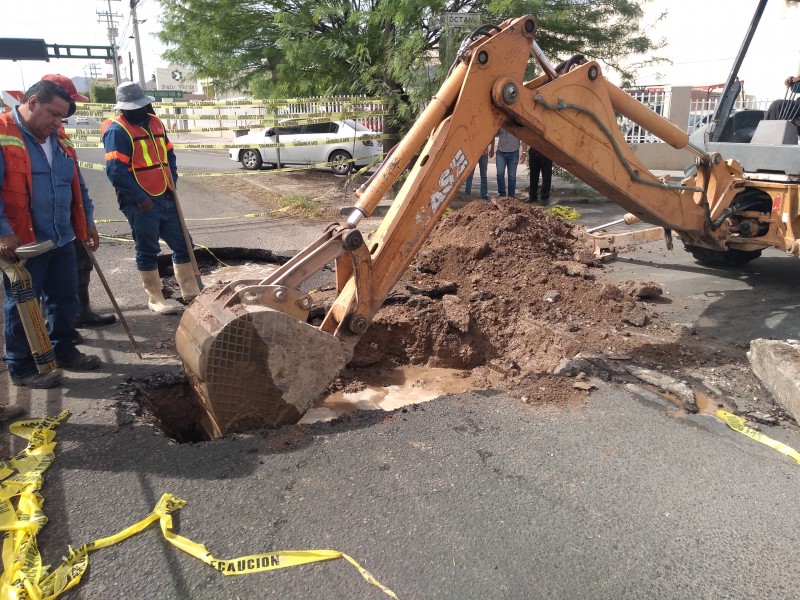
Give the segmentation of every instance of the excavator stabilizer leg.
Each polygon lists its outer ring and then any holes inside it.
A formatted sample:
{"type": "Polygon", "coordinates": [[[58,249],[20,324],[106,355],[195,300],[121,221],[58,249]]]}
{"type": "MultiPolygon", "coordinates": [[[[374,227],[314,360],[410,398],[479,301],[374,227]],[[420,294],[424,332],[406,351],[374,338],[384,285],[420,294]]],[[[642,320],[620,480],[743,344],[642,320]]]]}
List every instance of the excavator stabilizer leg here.
{"type": "Polygon", "coordinates": [[[347,363],[353,353],[339,339],[312,326],[292,315],[258,304],[238,304],[226,307],[225,299],[217,298],[220,289],[206,288],[183,314],[176,336],[177,351],[183,362],[191,387],[204,410],[203,427],[212,438],[269,425],[279,425],[297,422],[347,363]]]}

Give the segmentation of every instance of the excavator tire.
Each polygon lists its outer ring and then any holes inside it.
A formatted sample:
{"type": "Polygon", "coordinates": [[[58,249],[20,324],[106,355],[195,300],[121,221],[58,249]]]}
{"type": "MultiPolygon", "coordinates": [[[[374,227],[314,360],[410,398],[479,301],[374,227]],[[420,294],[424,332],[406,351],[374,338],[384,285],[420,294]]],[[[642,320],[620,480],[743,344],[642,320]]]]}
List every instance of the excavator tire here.
{"type": "Polygon", "coordinates": [[[757,250],[747,251],[735,249],[730,249],[726,251],[719,251],[701,247],[685,244],[684,249],[688,252],[690,252],[697,261],[708,266],[723,267],[737,267],[749,262],[761,256],[762,250],[757,250]]]}

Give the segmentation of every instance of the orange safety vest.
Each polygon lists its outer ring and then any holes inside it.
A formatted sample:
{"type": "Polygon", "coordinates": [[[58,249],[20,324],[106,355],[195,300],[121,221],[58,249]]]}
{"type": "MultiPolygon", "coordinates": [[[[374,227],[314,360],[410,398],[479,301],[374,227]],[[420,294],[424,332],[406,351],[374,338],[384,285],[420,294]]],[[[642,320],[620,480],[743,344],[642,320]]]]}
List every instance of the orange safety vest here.
{"type": "Polygon", "coordinates": [[[137,182],[148,195],[155,197],[163,194],[170,185],[169,163],[167,154],[172,148],[172,143],[167,141],[166,136],[162,122],[154,115],[150,115],[149,130],[131,123],[122,114],[105,121],[101,127],[101,137],[114,122],[121,126],[130,137],[133,150],[133,157],[128,156],[117,150],[105,153],[105,161],[116,159],[128,165],[128,169],[134,176],[137,182]]]}
{"type": "MultiPolygon", "coordinates": [[[[0,147],[2,151],[6,170],[2,186],[3,211],[15,234],[23,244],[36,242],[31,213],[32,172],[28,153],[23,136],[11,113],[1,113],[0,118],[0,147]]],[[[88,239],[86,219],[78,169],[78,158],[71,141],[63,131],[59,130],[57,140],[67,155],[74,160],[74,174],[72,182],[71,221],[77,238],[83,240],[88,239]]]]}

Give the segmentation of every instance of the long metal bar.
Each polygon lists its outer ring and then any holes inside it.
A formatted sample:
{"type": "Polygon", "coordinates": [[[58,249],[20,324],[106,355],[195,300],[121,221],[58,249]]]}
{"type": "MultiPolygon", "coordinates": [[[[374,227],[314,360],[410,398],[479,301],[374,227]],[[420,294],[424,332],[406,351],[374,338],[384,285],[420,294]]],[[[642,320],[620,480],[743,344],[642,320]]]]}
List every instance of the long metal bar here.
{"type": "Polygon", "coordinates": [[[143,358],[137,343],[132,335],[131,331],[125,318],[119,306],[92,250],[88,248],[85,242],[82,242],[97,274],[112,304],[115,311],[127,334],[133,348],[139,359],[143,358]]]}
{"type": "Polygon", "coordinates": [[[713,118],[709,128],[709,141],[714,142],[718,141],[730,116],[733,106],[741,88],[738,78],[738,72],[745,57],[768,0],[760,0],[746,34],[733,65],[713,118]]]}
{"type": "Polygon", "coordinates": [[[191,238],[187,227],[185,221],[179,200],[175,184],[171,172],[169,162],[163,167],[168,177],[170,189],[172,192],[175,205],[185,242],[199,290],[203,290],[204,286],[201,277],[199,269],[193,249],[191,238]]]}

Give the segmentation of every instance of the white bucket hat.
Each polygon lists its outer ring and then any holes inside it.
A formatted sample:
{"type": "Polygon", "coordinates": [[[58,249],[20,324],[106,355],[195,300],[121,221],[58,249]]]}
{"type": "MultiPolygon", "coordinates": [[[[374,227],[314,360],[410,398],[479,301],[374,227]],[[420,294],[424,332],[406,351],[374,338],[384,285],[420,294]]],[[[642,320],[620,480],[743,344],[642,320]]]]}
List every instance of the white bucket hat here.
{"type": "Polygon", "coordinates": [[[115,108],[119,110],[135,110],[146,106],[155,101],[155,98],[145,95],[139,84],[134,82],[126,82],[119,85],[116,91],[116,95],[117,103],[115,108]]]}

